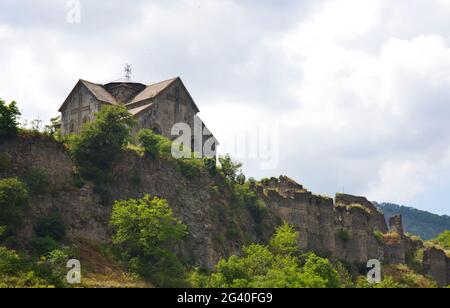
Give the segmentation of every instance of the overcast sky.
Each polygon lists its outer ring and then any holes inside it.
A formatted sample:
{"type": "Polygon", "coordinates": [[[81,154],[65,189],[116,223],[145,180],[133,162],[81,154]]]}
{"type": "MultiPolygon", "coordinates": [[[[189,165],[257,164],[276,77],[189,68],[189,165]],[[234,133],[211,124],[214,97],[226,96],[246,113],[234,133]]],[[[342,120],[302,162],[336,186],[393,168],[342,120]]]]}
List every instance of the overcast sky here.
{"type": "Polygon", "coordinates": [[[370,200],[395,202],[443,214],[450,214],[450,0],[331,0],[327,1],[255,0],[199,0],[157,1],[81,0],[81,24],[66,22],[71,0],[0,0],[0,97],[6,100],[18,100],[24,119],[47,119],[58,114],[57,110],[79,78],[97,82],[106,82],[122,77],[125,63],[132,64],[134,81],[151,83],[177,76],[182,78],[201,110],[201,117],[224,145],[234,131],[259,126],[278,127],[280,138],[280,163],[275,170],[262,170],[256,160],[244,159],[246,175],[258,177],[286,174],[316,193],[333,195],[336,191],[367,196],[370,200]]]}

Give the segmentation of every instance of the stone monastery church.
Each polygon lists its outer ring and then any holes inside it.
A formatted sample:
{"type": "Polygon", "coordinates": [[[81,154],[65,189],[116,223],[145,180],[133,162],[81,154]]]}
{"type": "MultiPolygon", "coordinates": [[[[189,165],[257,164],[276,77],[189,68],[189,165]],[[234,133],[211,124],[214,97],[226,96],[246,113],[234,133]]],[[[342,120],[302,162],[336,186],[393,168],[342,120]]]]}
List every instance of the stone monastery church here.
{"type": "MultiPolygon", "coordinates": [[[[61,114],[61,135],[78,134],[84,124],[93,120],[96,114],[103,106],[123,104],[136,119],[138,123],[132,132],[135,133],[144,128],[152,130],[156,133],[173,140],[179,137],[171,134],[172,126],[177,123],[187,123],[191,128],[193,145],[194,141],[194,119],[199,112],[199,109],[180,78],[178,77],[150,85],[130,81],[129,73],[126,78],[104,84],[93,83],[85,80],[79,80],[59,110],[61,114]]],[[[214,142],[211,149],[215,154],[218,142],[203,123],[203,133],[211,134],[203,136],[202,145],[208,139],[213,138],[214,142]]]]}

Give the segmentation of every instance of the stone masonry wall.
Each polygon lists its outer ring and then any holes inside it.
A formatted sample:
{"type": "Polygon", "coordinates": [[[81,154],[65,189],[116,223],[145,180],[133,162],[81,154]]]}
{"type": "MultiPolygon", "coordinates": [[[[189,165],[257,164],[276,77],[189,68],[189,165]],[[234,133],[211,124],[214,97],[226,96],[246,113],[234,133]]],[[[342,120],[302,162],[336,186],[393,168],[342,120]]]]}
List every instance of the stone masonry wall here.
{"type": "MultiPolygon", "coordinates": [[[[263,229],[259,228],[246,208],[237,208],[232,205],[230,193],[227,189],[216,190],[220,185],[219,179],[204,173],[192,180],[185,178],[172,163],[162,160],[153,160],[140,157],[134,153],[127,151],[114,169],[114,179],[109,188],[112,200],[135,198],[147,194],[167,199],[177,216],[188,226],[189,234],[177,249],[179,255],[187,261],[197,265],[212,268],[219,259],[239,253],[242,245],[251,242],[266,243],[276,228],[284,221],[293,225],[300,234],[300,246],[303,251],[312,251],[329,258],[364,264],[370,259],[381,259],[388,263],[404,263],[410,253],[421,245],[403,235],[388,238],[392,241],[383,243],[374,235],[378,231],[388,235],[388,229],[383,216],[366,198],[337,194],[335,201],[331,198],[312,194],[301,185],[286,177],[264,181],[255,191],[266,204],[269,212],[263,229]]],[[[45,138],[24,136],[0,144],[0,154],[11,157],[12,166],[2,177],[22,176],[29,168],[39,168],[46,171],[50,180],[51,193],[31,200],[27,210],[26,226],[22,234],[24,240],[33,236],[33,226],[38,219],[53,211],[60,212],[68,227],[68,235],[70,239],[84,238],[109,244],[111,236],[108,224],[112,207],[111,203],[103,204],[89,182],[81,188],[75,186],[74,166],[64,147],[60,144],[45,138]]],[[[449,282],[449,261],[441,251],[432,249],[425,252],[425,272],[436,278],[441,285],[449,282]]],[[[394,219],[393,227],[401,225],[401,220],[394,219]]]]}

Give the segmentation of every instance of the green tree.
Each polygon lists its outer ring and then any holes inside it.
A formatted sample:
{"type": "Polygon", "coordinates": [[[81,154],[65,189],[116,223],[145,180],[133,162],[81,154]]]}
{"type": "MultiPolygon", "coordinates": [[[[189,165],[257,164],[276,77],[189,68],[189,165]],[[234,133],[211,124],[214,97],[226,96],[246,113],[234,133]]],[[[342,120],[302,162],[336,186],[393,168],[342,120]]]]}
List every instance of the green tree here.
{"type": "Polygon", "coordinates": [[[9,104],[7,104],[0,98],[0,142],[6,138],[13,136],[17,134],[19,125],[18,121],[21,114],[17,107],[17,103],[13,101],[9,104]]]}
{"type": "Polygon", "coordinates": [[[113,240],[113,244],[121,251],[122,257],[130,263],[134,270],[147,277],[160,286],[167,286],[173,283],[179,283],[183,270],[181,264],[176,258],[173,249],[176,244],[181,238],[187,234],[187,227],[174,217],[173,213],[166,200],[157,198],[152,199],[149,195],[145,195],[142,199],[132,199],[124,201],[116,201],[114,205],[110,223],[114,231],[113,240]]]}
{"type": "Polygon", "coordinates": [[[339,275],[330,262],[326,259],[318,256],[312,253],[309,253],[306,259],[306,262],[302,270],[302,274],[307,277],[320,277],[323,281],[325,288],[336,288],[340,287],[339,275]]]}
{"type": "Polygon", "coordinates": [[[273,251],[278,254],[285,255],[290,255],[295,253],[299,251],[298,241],[299,233],[295,231],[293,227],[286,223],[277,229],[275,234],[272,238],[270,242],[270,246],[273,251]]]}
{"type": "Polygon", "coordinates": [[[432,242],[437,244],[441,246],[446,250],[450,250],[450,230],[447,230],[437,236],[432,242]]]}
{"type": "Polygon", "coordinates": [[[379,283],[370,283],[368,282],[366,277],[360,276],[357,280],[356,284],[356,288],[362,288],[385,289],[389,289],[406,288],[406,286],[401,284],[401,283],[396,282],[392,277],[388,276],[384,277],[384,279],[379,283]]]}
{"type": "Polygon", "coordinates": [[[158,158],[170,155],[171,151],[171,141],[164,137],[160,135],[156,134],[151,130],[147,129],[142,129],[138,134],[137,138],[139,143],[144,149],[146,155],[154,158],[158,158]]]}
{"type": "Polygon", "coordinates": [[[240,163],[235,162],[231,159],[230,155],[227,155],[223,157],[219,157],[219,161],[221,166],[221,169],[224,175],[227,180],[233,183],[237,183],[237,177],[240,172],[241,167],[242,169],[242,164],[240,163]]]}
{"type": "Polygon", "coordinates": [[[0,226],[6,227],[6,235],[13,233],[19,229],[22,226],[24,213],[23,214],[24,208],[29,198],[28,191],[26,185],[16,178],[9,178],[0,180],[0,226]]]}
{"type": "Polygon", "coordinates": [[[44,132],[45,134],[51,136],[55,136],[58,140],[60,137],[60,133],[59,129],[56,128],[61,125],[61,117],[59,116],[55,117],[50,119],[50,124],[46,125],[44,128],[44,132]]]}
{"type": "Polygon", "coordinates": [[[80,174],[86,179],[91,180],[99,184],[104,183],[108,181],[111,167],[120,154],[122,150],[129,140],[131,129],[135,123],[133,116],[129,113],[125,107],[121,106],[104,106],[98,114],[96,114],[96,119],[84,126],[79,136],[73,137],[70,146],[71,152],[74,159],[77,164],[80,174]]]}
{"type": "Polygon", "coordinates": [[[34,230],[37,236],[42,237],[50,237],[53,239],[58,241],[63,239],[66,234],[66,226],[61,216],[57,212],[53,212],[46,216],[42,218],[38,221],[34,227],[34,230]]]}
{"type": "Polygon", "coordinates": [[[298,250],[298,233],[293,230],[293,228],[286,224],[279,228],[271,241],[271,245],[267,246],[256,244],[243,247],[243,257],[233,256],[228,259],[219,261],[214,272],[209,275],[195,271],[190,277],[190,282],[195,287],[230,288],[331,288],[340,287],[339,276],[337,272],[329,261],[314,254],[309,254],[297,257],[295,254],[298,250]]]}
{"type": "Polygon", "coordinates": [[[24,182],[27,184],[30,194],[35,195],[43,195],[49,192],[51,187],[47,172],[43,169],[34,167],[29,169],[24,173],[22,177],[24,182]]]}

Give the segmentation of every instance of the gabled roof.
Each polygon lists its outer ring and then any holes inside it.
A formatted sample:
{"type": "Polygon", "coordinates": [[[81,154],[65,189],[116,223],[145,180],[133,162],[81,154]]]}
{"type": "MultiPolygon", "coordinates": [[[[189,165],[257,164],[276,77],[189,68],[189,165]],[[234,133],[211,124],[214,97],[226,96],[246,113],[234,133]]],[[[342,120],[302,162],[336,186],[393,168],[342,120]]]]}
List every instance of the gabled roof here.
{"type": "Polygon", "coordinates": [[[174,82],[179,78],[177,77],[175,78],[174,78],[157,83],[149,85],[141,92],[131,101],[127,104],[131,104],[135,103],[156,97],[158,95],[163,91],[166,89],[174,82]]]}
{"type": "MultiPolygon", "coordinates": [[[[170,86],[175,82],[179,81],[182,86],[188,94],[194,108],[199,113],[199,109],[180,78],[176,77],[158,83],[152,84],[147,86],[130,101],[126,103],[127,106],[154,98],[161,94],[170,86]]],[[[94,83],[84,80],[80,79],[63,104],[59,110],[61,112],[67,102],[68,99],[73,93],[79,84],[85,86],[89,90],[91,94],[95,96],[99,101],[110,104],[116,105],[120,104],[116,100],[113,95],[111,95],[105,87],[116,83],[119,84],[125,84],[125,81],[118,81],[109,83],[105,85],[98,84],[94,83]]],[[[141,112],[142,110],[138,111],[141,112]]]]}
{"type": "Polygon", "coordinates": [[[98,100],[104,102],[112,104],[118,104],[114,97],[103,87],[103,85],[92,83],[88,81],[82,80],[80,80],[91,92],[98,100]]]}
{"type": "Polygon", "coordinates": [[[104,89],[102,85],[97,84],[84,80],[80,79],[75,86],[66,99],[62,105],[59,110],[59,112],[61,112],[68,100],[68,99],[79,85],[82,85],[86,87],[92,95],[94,95],[99,101],[111,104],[115,104],[116,105],[118,104],[113,96],[108,92],[104,89]]]}
{"type": "Polygon", "coordinates": [[[147,110],[151,108],[154,104],[155,103],[151,103],[151,104],[144,105],[136,108],[130,109],[127,111],[130,112],[134,117],[142,112],[147,110]]]}

